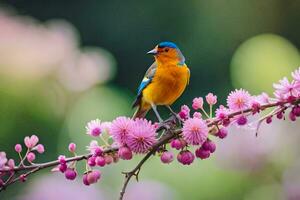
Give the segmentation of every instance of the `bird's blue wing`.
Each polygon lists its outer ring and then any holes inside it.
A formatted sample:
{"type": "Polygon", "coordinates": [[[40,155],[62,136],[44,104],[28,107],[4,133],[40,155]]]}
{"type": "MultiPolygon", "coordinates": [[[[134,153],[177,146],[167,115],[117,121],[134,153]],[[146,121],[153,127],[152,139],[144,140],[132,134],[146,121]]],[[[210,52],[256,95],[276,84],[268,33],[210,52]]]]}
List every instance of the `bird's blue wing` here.
{"type": "Polygon", "coordinates": [[[157,66],[156,63],[153,63],[148,69],[146,72],[144,77],[138,88],[138,94],[137,94],[138,96],[141,95],[142,91],[150,84],[155,74],[157,66]]]}
{"type": "Polygon", "coordinates": [[[150,84],[155,74],[157,67],[156,63],[153,63],[148,69],[146,72],[144,77],[138,88],[137,96],[134,102],[133,103],[133,107],[137,106],[138,105],[139,105],[142,95],[142,91],[150,84]]]}

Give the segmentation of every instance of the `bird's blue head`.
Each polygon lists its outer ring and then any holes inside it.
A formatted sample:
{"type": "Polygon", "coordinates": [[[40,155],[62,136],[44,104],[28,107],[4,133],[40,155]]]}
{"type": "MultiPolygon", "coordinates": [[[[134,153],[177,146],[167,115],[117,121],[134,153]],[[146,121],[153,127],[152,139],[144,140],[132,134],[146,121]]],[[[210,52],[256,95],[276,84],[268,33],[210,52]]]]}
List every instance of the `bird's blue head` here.
{"type": "Polygon", "coordinates": [[[161,42],[152,50],[147,53],[153,55],[154,55],[157,60],[163,62],[168,62],[173,61],[178,62],[179,65],[183,65],[185,63],[185,59],[183,55],[178,47],[175,43],[171,42],[161,42]]]}

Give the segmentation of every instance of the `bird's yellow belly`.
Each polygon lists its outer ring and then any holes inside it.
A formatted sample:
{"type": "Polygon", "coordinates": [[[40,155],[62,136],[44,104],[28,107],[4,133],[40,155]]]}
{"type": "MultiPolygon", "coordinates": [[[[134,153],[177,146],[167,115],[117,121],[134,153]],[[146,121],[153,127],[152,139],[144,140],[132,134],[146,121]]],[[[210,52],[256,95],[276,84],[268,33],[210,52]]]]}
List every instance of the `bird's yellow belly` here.
{"type": "Polygon", "coordinates": [[[150,84],[144,89],[143,94],[143,98],[146,102],[155,104],[156,105],[170,105],[174,103],[181,95],[185,89],[188,82],[188,69],[185,67],[180,67],[176,66],[176,68],[172,69],[168,68],[164,69],[157,69],[156,74],[154,78],[150,84]]]}

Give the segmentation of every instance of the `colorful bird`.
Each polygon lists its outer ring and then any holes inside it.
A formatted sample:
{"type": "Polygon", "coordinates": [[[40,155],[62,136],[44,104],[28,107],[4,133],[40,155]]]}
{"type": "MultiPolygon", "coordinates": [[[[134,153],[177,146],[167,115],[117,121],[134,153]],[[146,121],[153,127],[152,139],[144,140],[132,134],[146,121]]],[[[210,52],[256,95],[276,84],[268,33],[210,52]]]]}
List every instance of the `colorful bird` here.
{"type": "Polygon", "coordinates": [[[177,45],[172,42],[161,42],[152,50],[147,53],[148,54],[154,55],[155,61],[149,68],[146,72],[144,77],[138,89],[137,96],[133,104],[133,108],[138,107],[136,111],[133,116],[133,118],[144,118],[149,110],[152,108],[160,122],[163,121],[159,114],[157,110],[157,105],[163,105],[167,107],[174,115],[175,113],[170,107],[181,95],[189,82],[190,72],[186,64],[185,63],[185,59],[183,55],[177,45]]]}

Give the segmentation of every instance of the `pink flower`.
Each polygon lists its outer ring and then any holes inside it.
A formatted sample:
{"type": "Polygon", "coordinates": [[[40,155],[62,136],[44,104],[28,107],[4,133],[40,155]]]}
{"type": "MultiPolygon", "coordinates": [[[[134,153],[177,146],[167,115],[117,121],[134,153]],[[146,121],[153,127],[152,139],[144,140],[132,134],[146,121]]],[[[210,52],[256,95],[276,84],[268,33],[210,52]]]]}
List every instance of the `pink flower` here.
{"type": "Polygon", "coordinates": [[[65,171],[65,175],[66,179],[70,180],[74,180],[76,178],[77,174],[77,172],[73,169],[69,168],[65,171]]]}
{"type": "Polygon", "coordinates": [[[270,99],[267,93],[264,92],[259,95],[255,96],[254,95],[254,100],[260,104],[268,104],[270,101],[270,99]]]}
{"type": "Polygon", "coordinates": [[[219,108],[216,109],[215,114],[217,119],[222,119],[220,120],[226,119],[229,113],[230,113],[229,109],[222,105],[220,105],[219,108]]]}
{"type": "Polygon", "coordinates": [[[193,114],[193,118],[197,118],[201,119],[202,118],[202,114],[199,112],[194,112],[193,114]]]}
{"type": "Polygon", "coordinates": [[[102,154],[103,151],[102,150],[100,146],[99,146],[97,141],[95,140],[93,140],[91,141],[89,146],[87,146],[87,150],[90,151],[91,154],[98,155],[102,154]]]}
{"type": "Polygon", "coordinates": [[[186,145],[186,142],[184,140],[180,139],[173,139],[170,144],[172,148],[174,148],[178,150],[182,148],[186,145]]]}
{"type": "Polygon", "coordinates": [[[101,125],[101,130],[104,132],[106,132],[110,134],[110,130],[112,123],[110,122],[102,122],[101,125]]]}
{"type": "Polygon", "coordinates": [[[101,125],[101,121],[98,119],[94,120],[93,120],[87,123],[86,129],[86,133],[89,135],[97,137],[98,136],[102,133],[101,125]]]}
{"type": "Polygon", "coordinates": [[[184,165],[191,165],[189,164],[193,163],[195,157],[193,153],[192,153],[188,150],[184,150],[186,151],[181,151],[177,156],[177,158],[178,162],[182,163],[184,165]]]}
{"type": "Polygon", "coordinates": [[[125,147],[120,147],[118,151],[118,154],[120,158],[124,160],[128,160],[132,159],[132,152],[128,147],[124,146],[125,147]]]}
{"type": "Polygon", "coordinates": [[[119,144],[123,146],[126,145],[127,140],[129,135],[132,130],[134,125],[134,121],[127,117],[117,117],[112,123],[110,129],[110,133],[115,141],[119,143],[119,144]]]}
{"type": "Polygon", "coordinates": [[[218,132],[216,136],[217,136],[222,139],[224,139],[228,134],[228,130],[226,128],[222,127],[218,132]]]}
{"type": "Polygon", "coordinates": [[[32,137],[28,137],[28,136],[24,138],[24,142],[27,148],[31,148],[35,147],[39,140],[39,138],[35,135],[30,136],[32,137]]]}
{"type": "Polygon", "coordinates": [[[174,157],[173,153],[168,151],[164,151],[161,156],[160,158],[162,162],[163,163],[168,164],[172,162],[174,158],[174,157]]]}
{"type": "Polygon", "coordinates": [[[184,123],[182,130],[183,137],[185,141],[189,144],[194,145],[202,145],[206,140],[208,136],[208,128],[204,120],[197,118],[191,118],[187,120],[184,123]]]}
{"type": "Polygon", "coordinates": [[[97,170],[93,170],[93,171],[88,172],[85,174],[84,174],[83,178],[83,182],[85,185],[89,185],[97,182],[101,177],[101,172],[97,170]]]}
{"type": "Polygon", "coordinates": [[[247,116],[241,115],[239,116],[237,116],[237,120],[236,120],[238,125],[242,126],[247,124],[247,120],[248,121],[246,117],[247,116]]]}
{"type": "Polygon", "coordinates": [[[292,71],[292,76],[295,81],[296,86],[299,88],[300,84],[300,68],[298,68],[298,69],[293,72],[292,71]]]}
{"type": "Polygon", "coordinates": [[[214,142],[210,140],[207,140],[202,146],[203,149],[206,150],[210,151],[210,153],[214,153],[216,149],[216,146],[214,142]]]}
{"type": "Polygon", "coordinates": [[[196,157],[197,157],[201,159],[205,159],[209,157],[210,157],[210,153],[212,153],[210,151],[205,149],[201,147],[197,149],[196,149],[195,153],[196,157]]]}
{"type": "Polygon", "coordinates": [[[0,169],[2,169],[5,165],[7,162],[7,160],[6,153],[2,151],[1,153],[0,151],[0,169]]]}
{"type": "Polygon", "coordinates": [[[209,105],[213,105],[217,103],[217,96],[215,95],[212,94],[214,93],[210,93],[206,96],[206,100],[209,105]]]}
{"type": "Polygon", "coordinates": [[[298,86],[294,83],[296,82],[292,81],[291,84],[285,76],[283,79],[279,80],[279,83],[274,83],[273,86],[275,90],[274,94],[277,99],[280,100],[286,100],[290,97],[298,97],[300,92],[298,86]]]}
{"type": "Polygon", "coordinates": [[[230,110],[236,111],[246,109],[250,107],[251,96],[250,95],[247,90],[241,89],[237,90],[236,88],[236,90],[231,92],[227,98],[227,104],[230,110]]]}
{"type": "Polygon", "coordinates": [[[15,166],[15,161],[13,159],[9,159],[7,163],[7,166],[11,169],[13,169],[15,166]]]}
{"type": "Polygon", "coordinates": [[[132,130],[128,136],[127,143],[128,146],[133,152],[138,153],[145,153],[155,144],[156,140],[156,131],[155,126],[150,123],[152,122],[145,120],[147,119],[137,119],[135,122],[132,130]]]}
{"type": "Polygon", "coordinates": [[[106,162],[104,157],[102,156],[97,156],[95,161],[97,165],[101,167],[105,166],[106,162]]]}
{"type": "Polygon", "coordinates": [[[72,153],[74,153],[76,150],[76,144],[74,143],[70,143],[68,147],[68,150],[72,153]]]}
{"type": "Polygon", "coordinates": [[[110,155],[108,154],[104,156],[105,162],[107,165],[111,164],[113,161],[113,157],[110,155]]]}
{"type": "Polygon", "coordinates": [[[33,150],[37,150],[37,152],[41,154],[44,153],[45,150],[43,145],[41,144],[39,144],[33,148],[33,150]]]}
{"type": "Polygon", "coordinates": [[[29,152],[27,155],[27,159],[29,163],[30,162],[34,161],[36,157],[34,153],[33,152],[29,152]]]}
{"type": "Polygon", "coordinates": [[[183,105],[182,107],[181,105],[181,109],[179,113],[178,113],[181,119],[185,119],[184,120],[189,118],[190,116],[190,109],[187,105],[183,105]]]}
{"type": "Polygon", "coordinates": [[[202,97],[198,97],[193,99],[192,108],[195,110],[202,109],[203,107],[203,98],[202,97]]]}
{"type": "Polygon", "coordinates": [[[15,146],[15,150],[18,154],[19,153],[22,151],[22,147],[21,144],[16,144],[15,146]]]}
{"type": "Polygon", "coordinates": [[[226,119],[229,113],[229,109],[225,107],[222,105],[221,104],[217,110],[216,108],[215,116],[216,114],[216,118],[221,120],[226,119]]]}

